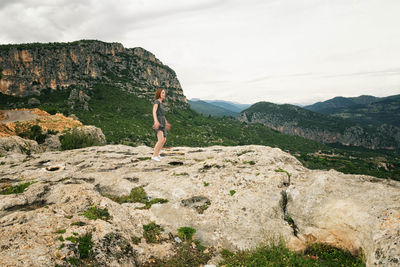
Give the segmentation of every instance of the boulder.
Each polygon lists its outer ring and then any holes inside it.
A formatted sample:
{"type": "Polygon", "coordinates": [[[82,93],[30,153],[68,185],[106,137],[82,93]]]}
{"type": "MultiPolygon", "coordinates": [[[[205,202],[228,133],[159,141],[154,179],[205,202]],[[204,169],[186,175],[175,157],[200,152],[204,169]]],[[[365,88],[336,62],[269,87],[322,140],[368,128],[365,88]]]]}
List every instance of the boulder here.
{"type": "Polygon", "coordinates": [[[45,141],[42,145],[42,146],[45,150],[46,151],[55,151],[60,150],[61,146],[61,141],[60,143],[59,135],[48,135],[45,140],[45,141]]]}
{"type": "Polygon", "coordinates": [[[94,126],[88,125],[90,126],[83,126],[75,128],[76,131],[80,133],[82,133],[89,136],[93,139],[100,145],[104,145],[106,144],[106,140],[105,136],[100,128],[94,126]]]}
{"type": "Polygon", "coordinates": [[[38,144],[36,141],[22,138],[18,136],[10,136],[8,137],[0,137],[0,154],[4,155],[10,153],[19,153],[26,154],[42,152],[43,150],[38,144]]]}

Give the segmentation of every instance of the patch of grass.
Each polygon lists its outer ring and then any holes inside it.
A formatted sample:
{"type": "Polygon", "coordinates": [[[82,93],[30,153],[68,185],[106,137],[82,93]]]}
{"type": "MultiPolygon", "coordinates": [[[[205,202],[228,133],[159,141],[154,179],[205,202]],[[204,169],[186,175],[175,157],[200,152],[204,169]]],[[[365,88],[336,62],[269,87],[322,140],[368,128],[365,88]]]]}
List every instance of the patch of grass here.
{"type": "Polygon", "coordinates": [[[252,161],[243,161],[243,164],[247,164],[254,165],[256,164],[256,162],[251,160],[252,161]]]}
{"type": "Polygon", "coordinates": [[[230,192],[229,192],[232,197],[236,192],[235,190],[234,190],[230,190],[230,192]]]}
{"type": "Polygon", "coordinates": [[[203,214],[205,210],[207,210],[211,204],[211,202],[210,201],[206,201],[203,205],[197,207],[196,209],[199,214],[203,214]]]}
{"type": "Polygon", "coordinates": [[[160,241],[160,237],[161,231],[165,230],[161,227],[161,226],[154,223],[155,222],[150,222],[149,224],[145,225],[143,225],[143,236],[146,240],[146,242],[151,243],[159,243],[160,241]]]}
{"type": "Polygon", "coordinates": [[[64,242],[64,240],[63,236],[59,236],[58,240],[62,242],[64,242]]]}
{"type": "Polygon", "coordinates": [[[101,209],[96,207],[96,206],[92,206],[82,215],[91,220],[101,219],[105,221],[107,221],[110,219],[110,215],[107,208],[101,209]]]}
{"type": "Polygon", "coordinates": [[[310,258],[321,264],[326,263],[327,266],[365,266],[363,260],[359,257],[353,256],[350,252],[346,251],[324,244],[320,244],[316,243],[317,244],[312,244],[308,246],[304,253],[306,258],[310,258]]]}
{"type": "Polygon", "coordinates": [[[139,185],[139,187],[132,188],[130,194],[121,196],[105,195],[104,196],[109,198],[114,201],[120,204],[125,203],[141,203],[146,205],[144,206],[136,209],[148,209],[154,204],[159,203],[161,204],[166,203],[169,201],[167,199],[159,198],[150,199],[147,195],[143,187],[139,185]]]}
{"type": "Polygon", "coordinates": [[[92,252],[91,250],[93,246],[93,243],[91,239],[92,238],[92,234],[90,233],[80,236],[77,240],[78,242],[78,248],[79,254],[81,259],[89,258],[90,255],[91,257],[92,252]]]}
{"type": "Polygon", "coordinates": [[[73,243],[76,243],[77,242],[77,238],[74,236],[70,236],[64,239],[71,242],[73,243]]]}
{"type": "Polygon", "coordinates": [[[60,250],[65,247],[65,244],[63,242],[59,247],[58,249],[60,250]]]}
{"type": "Polygon", "coordinates": [[[6,188],[1,191],[0,192],[1,195],[18,194],[23,193],[25,189],[35,182],[25,182],[27,183],[22,183],[15,186],[10,186],[6,188]]]}
{"type": "Polygon", "coordinates": [[[60,229],[55,232],[55,233],[59,234],[63,234],[66,233],[66,229],[60,229]]]}
{"type": "Polygon", "coordinates": [[[191,241],[194,234],[195,234],[196,230],[194,228],[188,227],[180,227],[178,230],[178,237],[183,240],[191,241]]]}
{"type": "Polygon", "coordinates": [[[138,244],[140,243],[141,239],[141,238],[134,235],[132,235],[131,238],[132,243],[137,245],[138,244]]]}
{"type": "Polygon", "coordinates": [[[353,257],[350,253],[325,245],[315,244],[308,247],[304,253],[298,254],[290,250],[281,242],[276,245],[264,245],[252,250],[239,251],[234,253],[225,249],[220,253],[223,259],[220,265],[229,266],[277,266],[303,266],[301,267],[316,266],[366,266],[359,257],[353,257]]]}
{"type": "Polygon", "coordinates": [[[79,261],[78,260],[76,257],[69,257],[68,259],[67,257],[67,262],[68,262],[74,266],[78,266],[79,261]]]}
{"type": "Polygon", "coordinates": [[[92,233],[87,233],[78,237],[72,236],[66,238],[66,240],[70,241],[73,243],[78,245],[79,258],[81,259],[85,259],[89,258],[92,254],[92,251],[93,243],[91,239],[92,239],[92,233]]]}
{"type": "Polygon", "coordinates": [[[75,222],[71,223],[71,226],[83,226],[87,224],[81,221],[77,221],[79,222],[75,222]]]}
{"type": "Polygon", "coordinates": [[[204,182],[203,183],[205,187],[206,187],[210,185],[210,183],[204,182]]]}
{"type": "Polygon", "coordinates": [[[191,242],[183,242],[178,244],[177,246],[175,255],[166,259],[162,259],[154,258],[149,262],[142,265],[145,267],[153,266],[174,267],[200,266],[202,266],[208,262],[214,254],[214,248],[207,248],[202,245],[199,240],[194,240],[191,242]]]}

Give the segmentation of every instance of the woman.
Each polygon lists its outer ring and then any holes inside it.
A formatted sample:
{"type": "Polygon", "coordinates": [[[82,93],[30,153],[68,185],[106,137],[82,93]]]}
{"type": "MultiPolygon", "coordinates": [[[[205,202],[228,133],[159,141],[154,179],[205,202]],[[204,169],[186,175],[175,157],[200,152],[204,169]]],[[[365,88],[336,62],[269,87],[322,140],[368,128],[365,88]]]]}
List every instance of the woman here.
{"type": "Polygon", "coordinates": [[[162,157],[160,155],[160,151],[166,142],[167,130],[169,130],[170,126],[165,117],[163,108],[162,103],[166,96],[166,92],[162,89],[158,89],[155,94],[155,99],[153,107],[153,113],[152,111],[154,122],[153,129],[156,137],[158,141],[157,142],[154,148],[154,151],[152,159],[153,160],[160,162],[162,157]]]}

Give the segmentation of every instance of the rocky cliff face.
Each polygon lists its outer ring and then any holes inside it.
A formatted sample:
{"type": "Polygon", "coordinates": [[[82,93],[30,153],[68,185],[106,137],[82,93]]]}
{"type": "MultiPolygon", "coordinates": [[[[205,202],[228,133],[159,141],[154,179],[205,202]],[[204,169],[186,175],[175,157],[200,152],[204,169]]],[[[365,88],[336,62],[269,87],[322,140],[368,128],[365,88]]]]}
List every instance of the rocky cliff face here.
{"type": "MultiPolygon", "coordinates": [[[[334,171],[307,170],[292,156],[276,148],[260,146],[192,148],[178,147],[164,151],[162,162],[151,162],[152,148],[110,145],[67,151],[27,155],[10,153],[0,159],[0,189],[25,182],[34,182],[20,194],[0,195],[0,266],[43,266],[56,265],[69,266],[68,261],[84,261],[81,248],[85,243],[90,249],[90,264],[102,266],[142,266],[153,257],[170,257],[176,252],[177,228],[187,225],[197,230],[194,236],[209,248],[201,253],[217,255],[221,248],[236,249],[248,249],[275,238],[282,238],[291,249],[302,250],[307,243],[321,242],[356,252],[364,252],[367,266],[397,266],[400,261],[400,208],[400,182],[359,175],[347,175],[334,171]],[[125,199],[136,188],[144,189],[149,199],[160,199],[168,200],[144,209],[143,197],[135,201],[117,202],[118,197],[125,199]],[[160,226],[160,232],[154,236],[154,243],[148,240],[143,226],[152,222],[160,226]],[[93,208],[104,211],[97,220],[84,215],[93,208]]],[[[218,263],[218,257],[214,257],[209,263],[218,263]]]]}
{"type": "Polygon", "coordinates": [[[79,41],[71,43],[37,44],[15,45],[0,45],[0,70],[2,70],[2,77],[0,81],[0,93],[17,96],[25,96],[39,94],[43,89],[60,90],[74,84],[83,88],[90,88],[95,82],[112,80],[113,84],[141,97],[152,99],[154,92],[157,88],[166,89],[169,102],[178,105],[187,105],[187,100],[183,93],[181,86],[174,71],[159,60],[151,53],[142,48],[124,48],[122,44],[116,43],[106,43],[99,41],[79,41]]]}
{"type": "Polygon", "coordinates": [[[336,131],[332,131],[315,127],[311,127],[299,126],[295,120],[282,120],[279,114],[275,114],[256,112],[242,112],[237,116],[237,120],[248,123],[260,123],[280,132],[285,134],[296,135],[309,139],[325,143],[339,143],[344,145],[361,146],[373,149],[383,148],[386,149],[400,149],[400,128],[390,125],[384,124],[376,128],[374,132],[368,132],[363,128],[359,126],[354,126],[346,128],[343,132],[336,131]]]}

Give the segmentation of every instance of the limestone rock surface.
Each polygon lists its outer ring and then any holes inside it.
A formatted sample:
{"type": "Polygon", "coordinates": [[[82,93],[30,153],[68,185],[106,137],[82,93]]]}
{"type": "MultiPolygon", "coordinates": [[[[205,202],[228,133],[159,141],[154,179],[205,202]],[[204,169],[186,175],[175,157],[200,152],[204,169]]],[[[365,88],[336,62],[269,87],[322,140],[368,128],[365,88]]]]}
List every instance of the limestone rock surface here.
{"type": "Polygon", "coordinates": [[[42,152],[43,150],[38,144],[36,141],[32,140],[25,139],[18,136],[11,136],[7,137],[0,137],[0,154],[4,155],[8,153],[20,153],[24,154],[28,151],[35,153],[42,152]]]}
{"type": "Polygon", "coordinates": [[[178,147],[164,150],[161,162],[151,161],[152,148],[117,145],[108,145],[67,151],[48,152],[30,155],[12,154],[0,158],[0,189],[26,181],[36,181],[20,194],[0,195],[0,266],[51,266],[66,264],[65,258],[79,255],[75,245],[69,241],[60,241],[60,235],[64,239],[75,234],[79,236],[90,233],[92,237],[94,262],[99,265],[116,266],[139,266],[153,257],[167,257],[173,255],[174,239],[180,226],[189,226],[196,229],[195,237],[217,251],[222,248],[235,249],[247,249],[280,237],[294,250],[301,250],[310,242],[323,242],[365,254],[367,266],[397,266],[400,258],[400,183],[361,175],[347,175],[334,171],[308,170],[295,158],[279,149],[262,146],[214,147],[200,148],[178,147]],[[143,203],[117,203],[110,199],[109,195],[118,196],[127,195],[135,187],[142,187],[151,199],[159,198],[168,199],[167,203],[153,205],[148,209],[139,209],[143,203]],[[157,244],[147,243],[143,237],[143,226],[152,222],[159,224],[164,229],[157,244]],[[93,206],[107,209],[111,217],[107,220],[90,220],[81,214],[93,206]],[[141,238],[139,242],[132,242],[134,236],[141,238]]]}

